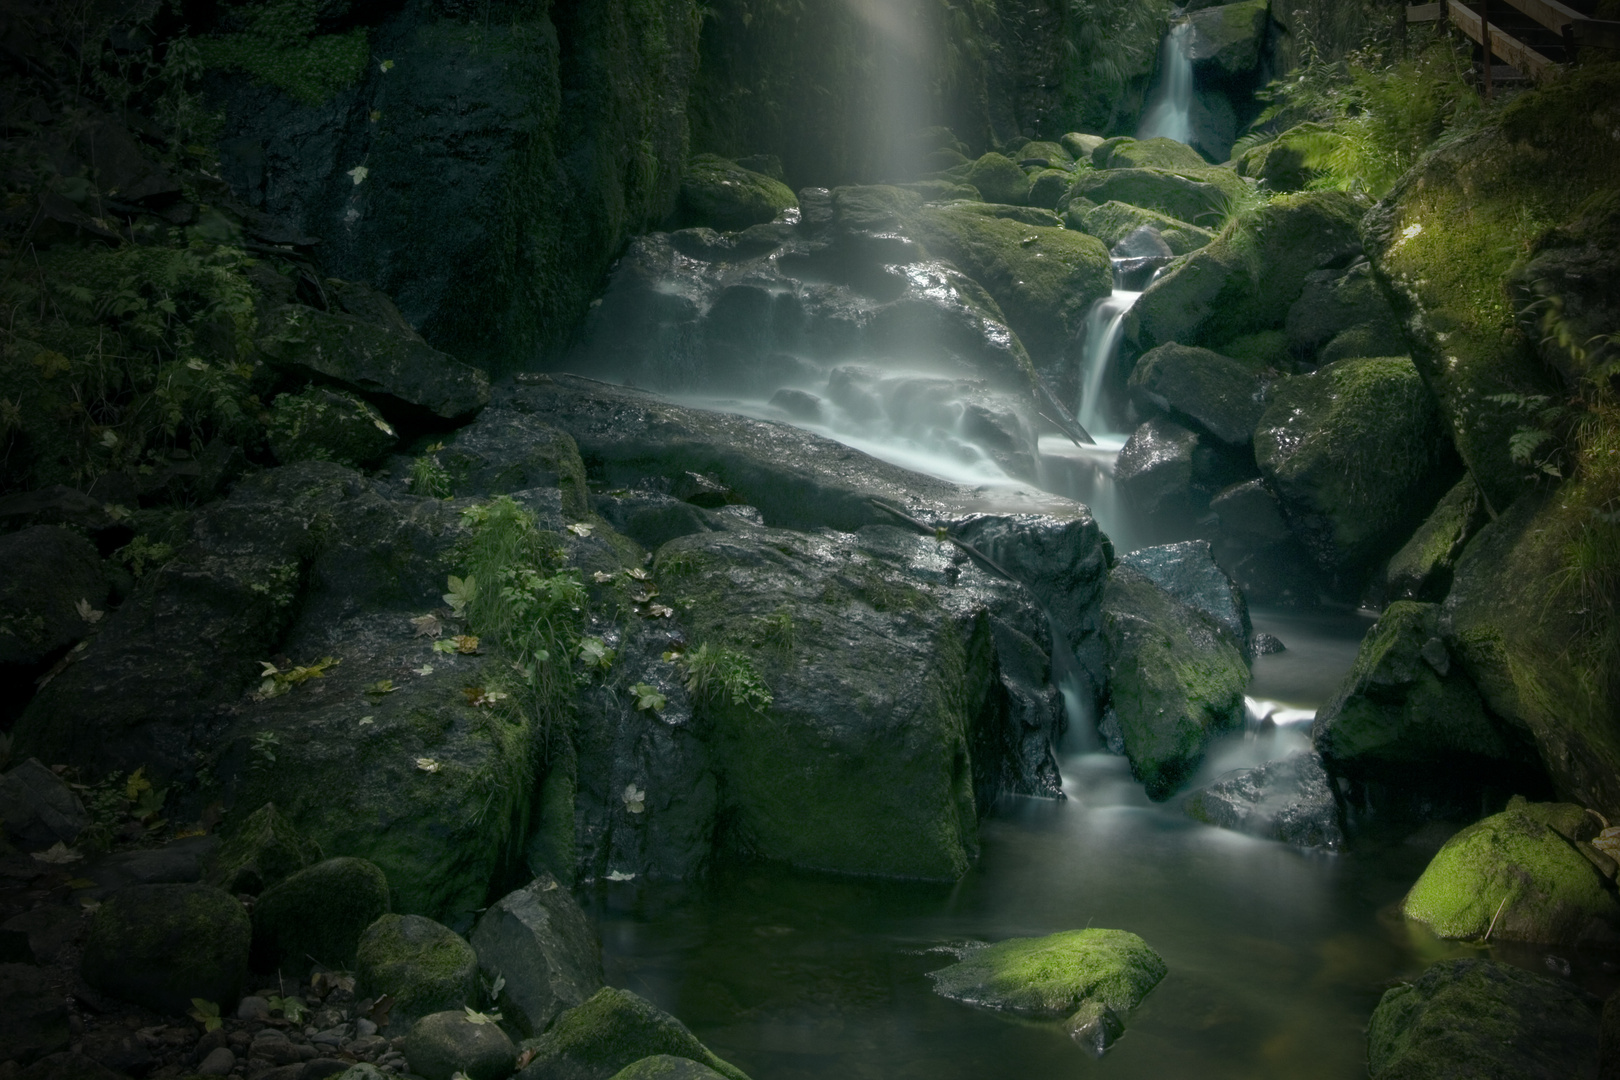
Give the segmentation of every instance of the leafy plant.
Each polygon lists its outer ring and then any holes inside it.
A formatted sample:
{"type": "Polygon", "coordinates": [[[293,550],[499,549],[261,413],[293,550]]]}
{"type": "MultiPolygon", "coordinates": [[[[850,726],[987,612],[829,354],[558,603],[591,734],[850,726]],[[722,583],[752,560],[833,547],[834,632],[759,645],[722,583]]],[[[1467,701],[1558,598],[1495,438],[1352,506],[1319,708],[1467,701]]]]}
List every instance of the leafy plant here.
{"type": "Polygon", "coordinates": [[[700,702],[736,705],[761,713],[769,709],[773,697],[750,657],[736,649],[703,644],[696,651],[666,654],[683,668],[687,692],[700,702]]]}
{"type": "Polygon", "coordinates": [[[477,597],[477,578],[473,575],[468,575],[465,579],[451,574],[448,578],[448,591],[442,597],[457,617],[465,617],[467,606],[477,597]]]}
{"type": "Polygon", "coordinates": [[[1509,439],[1509,456],[1514,463],[1532,469],[1532,474],[1543,474],[1558,478],[1565,476],[1559,462],[1563,456],[1563,440],[1559,431],[1567,429],[1572,418],[1570,409],[1547,396],[1510,393],[1489,396],[1486,400],[1519,413],[1529,422],[1518,428],[1509,439]]]}
{"type": "Polygon", "coordinates": [[[137,578],[144,576],[150,569],[160,566],[174,557],[176,549],[168,543],[153,541],[145,535],[137,535],[126,545],[114,552],[113,559],[122,564],[137,578]]]}
{"type": "Polygon", "coordinates": [[[300,665],[284,671],[272,662],[262,661],[261,683],[254,696],[260,700],[267,700],[289,693],[291,689],[312,679],[322,678],[328,670],[340,663],[339,659],[329,656],[308,665],[300,665]]]}
{"type": "Polygon", "coordinates": [[[578,650],[578,658],[587,670],[605,673],[611,669],[615,659],[615,651],[607,646],[602,639],[595,637],[586,637],[581,640],[578,650]]]}
{"type": "Polygon", "coordinates": [[[253,758],[252,769],[263,770],[273,767],[276,762],[276,751],[281,743],[278,735],[271,731],[261,731],[254,734],[250,746],[250,752],[253,758]]]}
{"type": "Polygon", "coordinates": [[[206,1032],[211,1032],[219,1029],[223,1023],[220,1013],[220,1008],[218,1004],[201,998],[191,998],[192,1010],[187,1014],[193,1019],[202,1024],[206,1032]]]}
{"type": "Polygon", "coordinates": [[[667,705],[667,698],[657,688],[645,683],[639,682],[629,688],[635,699],[634,707],[638,710],[643,711],[661,712],[667,705]]]}
{"type": "Polygon", "coordinates": [[[300,1024],[309,1012],[308,1005],[299,997],[290,995],[278,996],[273,995],[267,999],[269,1006],[272,1011],[280,1012],[287,1020],[294,1024],[300,1024]]]}
{"type": "Polygon", "coordinates": [[[436,498],[449,498],[454,491],[449,471],[440,463],[436,454],[429,452],[412,460],[409,471],[409,478],[411,489],[415,494],[436,498]]]}
{"type": "Polygon", "coordinates": [[[761,631],[761,644],[779,649],[785,652],[791,652],[795,643],[795,628],[791,609],[786,604],[770,615],[756,617],[761,631]]]}

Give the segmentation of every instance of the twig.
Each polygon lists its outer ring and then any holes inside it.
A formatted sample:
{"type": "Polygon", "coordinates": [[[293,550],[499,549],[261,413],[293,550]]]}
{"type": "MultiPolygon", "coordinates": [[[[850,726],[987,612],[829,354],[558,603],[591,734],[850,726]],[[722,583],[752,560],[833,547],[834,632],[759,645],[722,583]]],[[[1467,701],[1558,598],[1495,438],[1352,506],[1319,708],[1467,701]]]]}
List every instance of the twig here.
{"type": "Polygon", "coordinates": [[[925,533],[941,535],[997,575],[1009,581],[1017,583],[1017,579],[993,560],[969,543],[949,534],[948,527],[932,527],[924,522],[873,496],[868,496],[868,500],[875,506],[900,518],[925,533]]]}
{"type": "Polygon", "coordinates": [[[1605,830],[1611,827],[1607,819],[1599,812],[1594,809],[1589,808],[1584,808],[1586,813],[1591,814],[1599,820],[1605,830]]]}
{"type": "Polygon", "coordinates": [[[1487,930],[1486,934],[1482,940],[1482,944],[1488,942],[1495,925],[1505,905],[1511,894],[1511,892],[1504,896],[1495,913],[1487,930]]]}

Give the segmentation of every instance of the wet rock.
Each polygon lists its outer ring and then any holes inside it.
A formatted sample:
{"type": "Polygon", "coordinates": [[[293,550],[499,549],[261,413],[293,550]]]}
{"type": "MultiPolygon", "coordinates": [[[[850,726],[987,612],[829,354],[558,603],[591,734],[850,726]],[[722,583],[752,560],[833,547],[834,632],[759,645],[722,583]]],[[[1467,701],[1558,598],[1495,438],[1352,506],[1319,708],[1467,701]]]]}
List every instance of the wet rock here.
{"type": "Polygon", "coordinates": [[[696,1061],[673,1055],[661,1054],[647,1057],[628,1065],[613,1076],[611,1080],[720,1080],[721,1074],[696,1061]]]}
{"type": "Polygon", "coordinates": [[[1102,161],[1093,161],[1095,168],[1106,169],[1157,167],[1168,169],[1204,169],[1209,163],[1192,147],[1168,138],[1156,137],[1144,140],[1124,139],[1113,142],[1102,161]]]}
{"type": "Polygon", "coordinates": [[[1220,492],[1211,502],[1211,509],[1219,515],[1223,530],[1259,544],[1281,543],[1292,535],[1285,520],[1280,502],[1262,480],[1256,479],[1234,485],[1220,492]]]}
{"type": "Polygon", "coordinates": [[[1139,228],[1152,227],[1173,255],[1182,255],[1201,248],[1214,239],[1213,233],[1165,214],[1117,201],[1111,201],[1086,209],[1070,208],[1064,219],[1066,225],[1095,236],[1111,248],[1139,228]]]}
{"type": "Polygon", "coordinates": [[[330,461],[353,467],[375,462],[388,452],[398,440],[395,431],[375,408],[353,395],[320,388],[311,388],[301,392],[281,394],[273,402],[267,434],[271,449],[277,460],[285,464],[306,460],[330,461]]]}
{"type": "Polygon", "coordinates": [[[408,1029],[419,1018],[446,1012],[452,1014],[477,1000],[478,959],[471,945],[448,928],[420,915],[382,915],[360,935],[355,962],[356,994],[374,998],[389,996],[394,1000],[389,1016],[389,1032],[408,1029]]]}
{"type": "Polygon", "coordinates": [[[218,840],[214,835],[178,838],[155,848],[127,850],[88,861],[80,871],[80,876],[95,883],[83,893],[87,898],[100,899],[116,891],[133,885],[194,883],[203,879],[205,867],[217,848],[218,840]]]}
{"type": "Polygon", "coordinates": [[[1450,588],[1454,566],[1465,545],[1489,519],[1478,487],[1471,476],[1465,476],[1440,501],[1411,537],[1390,559],[1385,570],[1385,596],[1392,601],[1402,599],[1436,602],[1443,599],[1450,588]]]}
{"type": "Polygon", "coordinates": [[[1069,171],[1059,168],[1045,168],[1031,176],[1028,198],[1029,206],[1047,209],[1055,208],[1072,183],[1072,176],[1069,171]]]}
{"type": "Polygon", "coordinates": [[[498,900],[480,919],[470,941],[477,954],[479,973],[491,985],[504,978],[504,987],[497,1001],[504,1019],[526,1037],[544,1032],[559,1013],[583,1003],[603,985],[599,949],[588,919],[570,893],[548,874],[498,900]]]}
{"type": "Polygon", "coordinates": [[[1372,1016],[1368,1031],[1368,1069],[1371,1080],[1395,1080],[1408,1077],[1495,1076],[1542,1080],[1594,1074],[1598,1055],[1598,1002],[1572,984],[1483,958],[1445,960],[1430,967],[1416,982],[1386,991],[1372,1016]]]}
{"type": "Polygon", "coordinates": [[[1169,413],[1173,417],[1230,445],[1247,445],[1264,410],[1264,382],[1252,367],[1205,349],[1169,344],[1158,346],[1138,359],[1127,382],[1132,396],[1140,406],[1169,413]]]}
{"type": "Polygon", "coordinates": [[[1253,75],[1259,64],[1269,22],[1269,0],[1240,0],[1238,2],[1196,11],[1188,17],[1193,30],[1187,51],[1196,76],[1208,81],[1225,82],[1240,81],[1253,75]]]}
{"type": "Polygon", "coordinates": [[[1303,290],[1288,311],[1285,324],[1290,347],[1302,357],[1314,357],[1343,333],[1358,329],[1365,331],[1361,336],[1346,339],[1334,352],[1341,352],[1351,340],[1374,347],[1378,351],[1321,356],[1320,361],[1325,363],[1355,355],[1372,356],[1404,355],[1410,350],[1404,333],[1366,259],[1360,259],[1344,270],[1319,270],[1305,276],[1303,290]]]}
{"type": "Polygon", "coordinates": [[[1143,575],[1178,601],[1202,613],[1219,626],[1229,642],[1245,653],[1249,653],[1252,630],[1247,604],[1242,592],[1216,562],[1207,541],[1187,541],[1179,543],[1139,549],[1120,557],[1119,563],[1143,575]]]}
{"type": "Polygon", "coordinates": [[[0,537],[0,564],[6,567],[0,590],[0,665],[34,666],[87,636],[106,604],[108,585],[96,547],[83,537],[58,526],[40,524],[0,537]]]}
{"type": "Polygon", "coordinates": [[[197,1065],[197,1075],[204,1076],[226,1076],[233,1072],[236,1066],[236,1057],[232,1050],[227,1047],[217,1047],[206,1055],[197,1065]]]}
{"type": "Polygon", "coordinates": [[[1577,807],[1558,804],[1532,804],[1516,797],[1506,810],[1469,826],[1447,841],[1403,900],[1401,913],[1441,937],[1479,942],[1488,934],[1494,940],[1570,945],[1586,935],[1612,933],[1620,924],[1620,908],[1606,880],[1556,827],[1564,817],[1584,818],[1577,807]]]}
{"type": "Polygon", "coordinates": [[[1117,717],[1124,749],[1136,777],[1143,782],[1150,797],[1162,801],[1179,788],[1196,769],[1211,738],[1240,725],[1244,716],[1243,693],[1250,677],[1241,651],[1227,640],[1220,626],[1201,612],[1181,603],[1138,571],[1122,566],[1112,570],[1103,599],[1103,636],[1107,654],[1109,706],[1117,717]]]}
{"type": "Polygon", "coordinates": [[[1011,159],[991,151],[975,161],[965,177],[966,182],[976,188],[986,202],[1022,205],[1028,201],[1030,182],[1021,168],[1011,159]]]}
{"type": "Polygon", "coordinates": [[[142,1078],[158,1064],[158,1060],[146,1043],[133,1032],[115,1027],[86,1032],[78,1047],[82,1052],[100,1064],[121,1074],[142,1078]]]}
{"type": "Polygon", "coordinates": [[[26,851],[40,851],[59,843],[71,845],[91,821],[81,801],[62,779],[35,758],[29,759],[0,776],[0,818],[8,837],[26,851]]]}
{"type": "Polygon", "coordinates": [[[40,1058],[57,1053],[68,1046],[70,1035],[66,1004],[60,992],[52,992],[43,970],[28,964],[0,963],[0,1059],[26,1065],[40,1058]]]}
{"type": "Polygon", "coordinates": [[[40,1059],[16,1074],[18,1080],[118,1080],[119,1074],[103,1066],[81,1053],[70,1051],[54,1053],[40,1059]]]}
{"type": "Polygon", "coordinates": [[[794,419],[809,422],[821,422],[824,418],[823,404],[821,399],[813,394],[790,388],[785,388],[776,392],[770,400],[770,404],[780,409],[794,419]]]}
{"type": "Polygon", "coordinates": [[[1155,417],[1140,425],[1128,440],[1116,460],[1115,480],[1133,507],[1150,514],[1178,507],[1186,501],[1193,481],[1193,456],[1198,447],[1197,435],[1173,421],[1155,417]]]}
{"type": "Polygon", "coordinates": [[[1307,375],[1296,376],[1273,385],[1271,399],[1255,433],[1255,459],[1269,485],[1282,500],[1291,526],[1324,570],[1356,575],[1410,534],[1423,507],[1430,506],[1451,483],[1455,472],[1434,401],[1409,359],[1344,360],[1307,375]]]}
{"type": "Polygon", "coordinates": [[[272,802],[267,802],[248,816],[221,846],[208,869],[208,880],[232,893],[257,895],[291,875],[322,860],[320,845],[303,837],[272,802]]]}
{"type": "Polygon", "coordinates": [[[255,960],[259,969],[304,972],[313,962],[337,969],[352,968],[361,934],[389,909],[389,887],[383,871],[367,860],[350,857],[328,859],[293,874],[265,891],[258,899],[252,915],[255,960]]]}
{"type": "Polygon", "coordinates": [[[1098,206],[1116,202],[1157,212],[1194,226],[1218,223],[1230,196],[1246,182],[1227,170],[1209,169],[1172,171],[1158,168],[1119,168],[1079,174],[1058,210],[1063,213],[1076,201],[1085,200],[1098,206]]]}
{"type": "Polygon", "coordinates": [[[450,487],[455,495],[511,495],[536,516],[539,527],[560,531],[567,523],[585,519],[591,510],[584,471],[577,447],[568,435],[536,417],[498,408],[486,410],[475,423],[458,430],[437,457],[447,474],[450,487]]]}
{"type": "Polygon", "coordinates": [[[52,963],[65,949],[79,940],[84,930],[84,922],[80,912],[70,907],[51,905],[41,905],[13,916],[0,924],[0,935],[14,935],[21,938],[26,956],[15,957],[21,962],[33,962],[43,965],[52,963]]]}
{"type": "Polygon", "coordinates": [[[1270,655],[1286,651],[1286,644],[1273,635],[1262,632],[1253,634],[1253,651],[1256,656],[1265,655],[1270,655]]]}
{"type": "Polygon", "coordinates": [[[931,973],[936,992],[945,997],[1039,1018],[1065,1018],[1072,1037],[1100,1054],[1122,1032],[1124,1019],[1161,980],[1168,970],[1162,958],[1137,935],[1124,931],[1092,928],[1035,938],[1015,938],[970,950],[959,962],[931,973]]]}
{"type": "Polygon", "coordinates": [[[1287,758],[1224,774],[1211,784],[1190,794],[1183,808],[1189,817],[1207,824],[1302,847],[1338,850],[1345,843],[1329,778],[1316,754],[1301,750],[1287,758]]]}
{"type": "Polygon", "coordinates": [[[703,1065],[729,1080],[748,1080],[746,1075],[708,1050],[679,1020],[660,1010],[632,992],[604,987],[585,1003],[562,1014],[552,1028],[537,1040],[527,1041],[524,1048],[534,1050],[532,1062],[518,1074],[524,1080],[609,1080],[620,1070],[647,1057],[662,1054],[685,1058],[703,1065]]]}
{"type": "Polygon", "coordinates": [[[91,923],[82,961],[82,976],[94,989],[161,1012],[179,1016],[191,1008],[191,998],[202,998],[231,1010],[241,993],[247,969],[253,927],[238,900],[221,890],[204,884],[136,885],[112,894],[99,906],[91,923]]]}
{"type": "Polygon", "coordinates": [[[1071,132],[1064,135],[1060,141],[1065,150],[1077,161],[1090,162],[1092,154],[1106,140],[1101,136],[1077,132],[1071,132]]]}
{"type": "Polygon", "coordinates": [[[415,1021],[404,1041],[403,1051],[413,1073],[427,1080],[450,1080],[453,1075],[462,1074],[473,1080],[503,1080],[513,1072],[517,1055],[516,1047],[498,1025],[492,1022],[475,1022],[464,1010],[434,1012],[415,1021]]]}
{"type": "Polygon", "coordinates": [[[1228,233],[1170,267],[1146,290],[1127,318],[1126,333],[1144,349],[1169,342],[1218,348],[1235,337],[1280,326],[1300,294],[1307,273],[1340,263],[1355,250],[1361,207],[1351,196],[1336,192],[1312,192],[1276,197],[1245,220],[1245,227],[1228,233]]]}
{"type": "Polygon", "coordinates": [[[782,212],[799,205],[791,189],[776,179],[712,154],[701,154],[693,158],[682,174],[679,202],[676,213],[680,227],[707,226],[722,230],[740,230],[752,225],[770,222],[782,212]]]}

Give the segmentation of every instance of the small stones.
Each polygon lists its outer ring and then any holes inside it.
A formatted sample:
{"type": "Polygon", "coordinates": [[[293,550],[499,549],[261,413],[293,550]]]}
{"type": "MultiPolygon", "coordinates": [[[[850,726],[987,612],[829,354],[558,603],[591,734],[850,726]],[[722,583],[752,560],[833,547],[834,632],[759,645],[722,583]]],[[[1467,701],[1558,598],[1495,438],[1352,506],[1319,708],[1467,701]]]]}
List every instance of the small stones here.
{"type": "Polygon", "coordinates": [[[197,1068],[197,1074],[203,1076],[228,1076],[236,1067],[236,1058],[233,1052],[227,1047],[220,1047],[211,1051],[199,1064],[197,1068]]]}

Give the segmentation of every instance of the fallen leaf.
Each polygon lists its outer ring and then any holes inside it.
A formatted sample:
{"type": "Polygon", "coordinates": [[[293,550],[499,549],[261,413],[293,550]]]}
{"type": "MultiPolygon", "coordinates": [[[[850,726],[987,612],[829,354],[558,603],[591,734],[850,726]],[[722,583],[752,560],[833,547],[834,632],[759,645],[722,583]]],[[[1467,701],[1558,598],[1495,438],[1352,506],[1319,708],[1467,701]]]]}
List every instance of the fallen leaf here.
{"type": "Polygon", "coordinates": [[[75,604],[77,613],[86,623],[95,624],[105,615],[104,611],[94,609],[87,599],[82,599],[75,604]]]}
{"type": "Polygon", "coordinates": [[[429,773],[437,773],[441,771],[443,767],[441,763],[430,757],[419,757],[414,760],[417,769],[429,773]]]}
{"type": "Polygon", "coordinates": [[[649,617],[658,618],[667,618],[672,617],[674,613],[673,609],[665,605],[659,604],[653,604],[648,607],[647,613],[649,617]]]}
{"type": "Polygon", "coordinates": [[[607,876],[607,880],[611,882],[622,882],[634,880],[636,876],[634,873],[628,873],[620,871],[611,871],[607,876]]]}
{"type": "Polygon", "coordinates": [[[45,851],[33,853],[32,858],[36,861],[50,865],[65,865],[82,860],[83,856],[79,852],[69,849],[63,842],[59,841],[45,851]]]}
{"type": "Polygon", "coordinates": [[[651,576],[644,570],[640,568],[630,568],[624,571],[629,576],[634,579],[640,581],[647,581],[651,576]]]}
{"type": "Polygon", "coordinates": [[[371,715],[368,715],[361,718],[358,722],[358,726],[366,726],[374,723],[375,717],[371,715]]]}
{"type": "Polygon", "coordinates": [[[622,794],[622,799],[628,812],[632,814],[640,814],[644,812],[646,792],[638,789],[635,783],[628,784],[622,794]]]}
{"type": "Polygon", "coordinates": [[[431,638],[438,638],[442,632],[442,624],[436,615],[429,613],[412,619],[411,623],[416,632],[416,636],[425,636],[431,638]]]}
{"type": "Polygon", "coordinates": [[[368,696],[379,697],[396,692],[399,688],[394,685],[391,679],[381,679],[365,687],[364,691],[368,696]]]}
{"type": "Polygon", "coordinates": [[[567,530],[579,537],[588,537],[591,535],[593,526],[587,523],[572,523],[567,526],[567,530]]]}
{"type": "Polygon", "coordinates": [[[369,174],[369,170],[365,165],[360,165],[346,172],[351,177],[355,186],[362,184],[369,174]]]}
{"type": "Polygon", "coordinates": [[[592,574],[593,581],[599,584],[605,584],[613,581],[613,575],[602,571],[598,571],[592,574]]]}
{"type": "Polygon", "coordinates": [[[435,668],[430,664],[423,664],[421,667],[412,669],[414,674],[425,677],[433,674],[435,668]]]}
{"type": "Polygon", "coordinates": [[[475,635],[458,635],[452,639],[456,649],[459,653],[468,655],[477,653],[479,648],[479,637],[475,635]]]}
{"type": "Polygon", "coordinates": [[[380,62],[380,70],[384,72],[390,71],[394,66],[394,61],[391,59],[385,59],[380,62]]]}

